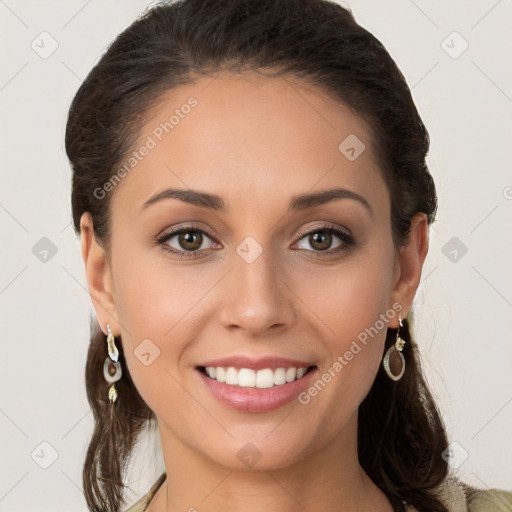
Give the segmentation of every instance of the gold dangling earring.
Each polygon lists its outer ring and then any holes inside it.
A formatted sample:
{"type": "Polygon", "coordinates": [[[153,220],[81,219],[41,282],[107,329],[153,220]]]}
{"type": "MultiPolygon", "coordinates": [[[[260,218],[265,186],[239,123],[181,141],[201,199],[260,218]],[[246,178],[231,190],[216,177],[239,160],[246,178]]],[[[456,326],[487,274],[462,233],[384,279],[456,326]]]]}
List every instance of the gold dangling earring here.
{"type": "Polygon", "coordinates": [[[108,394],[108,396],[110,403],[114,403],[118,397],[115,387],[115,382],[119,381],[122,375],[122,371],[121,366],[118,360],[119,354],[117,347],[115,345],[115,338],[108,323],[107,322],[108,337],[107,335],[108,351],[108,355],[105,360],[103,370],[105,380],[111,385],[108,394]]]}
{"type": "Polygon", "coordinates": [[[383,366],[387,374],[392,380],[397,381],[401,379],[405,371],[406,362],[402,352],[405,342],[399,335],[400,329],[403,326],[401,318],[399,313],[399,326],[397,330],[395,343],[387,351],[383,360],[383,366]],[[398,368],[402,369],[397,373],[398,368]],[[390,369],[392,367],[395,372],[390,369]]]}

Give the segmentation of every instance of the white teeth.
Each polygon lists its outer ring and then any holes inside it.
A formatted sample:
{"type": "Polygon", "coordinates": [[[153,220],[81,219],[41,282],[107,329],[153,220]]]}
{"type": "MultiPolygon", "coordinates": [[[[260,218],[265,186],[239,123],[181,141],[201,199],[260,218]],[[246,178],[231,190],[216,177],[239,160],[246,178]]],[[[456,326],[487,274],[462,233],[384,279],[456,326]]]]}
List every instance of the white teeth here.
{"type": "Polygon", "coordinates": [[[237,385],[244,387],[255,387],[256,381],[256,374],[253,370],[244,368],[241,369],[237,372],[235,368],[231,368],[231,369],[235,375],[234,382],[228,382],[228,384],[232,384],[237,385]]]}
{"type": "Polygon", "coordinates": [[[220,382],[224,383],[226,379],[225,376],[226,371],[225,370],[223,367],[216,367],[218,368],[213,368],[214,374],[215,372],[214,378],[215,378],[220,382]]]}
{"type": "Polygon", "coordinates": [[[286,369],[284,368],[277,368],[274,372],[274,379],[273,381],[275,385],[281,385],[285,383],[286,383],[286,369]]]}
{"type": "Polygon", "coordinates": [[[233,367],[229,367],[226,372],[225,381],[226,384],[233,385],[238,385],[238,371],[233,367]]]}
{"type": "MultiPolygon", "coordinates": [[[[256,374],[256,379],[255,386],[258,388],[268,388],[273,387],[274,383],[274,372],[270,369],[263,369],[258,371],[256,374]]],[[[241,369],[240,374],[245,370],[241,369]]],[[[251,370],[248,370],[253,372],[254,374],[255,372],[251,370]]]]}
{"type": "Polygon", "coordinates": [[[288,368],[286,372],[286,381],[288,382],[292,382],[296,377],[296,369],[292,367],[293,368],[288,368]]]}
{"type": "Polygon", "coordinates": [[[233,367],[206,367],[206,372],[210,378],[215,379],[219,382],[242,387],[270,388],[276,385],[282,385],[288,382],[291,382],[304,376],[307,370],[306,367],[297,368],[293,367],[287,368],[278,368],[274,370],[267,368],[256,371],[252,369],[245,368],[237,369],[233,367]]]}

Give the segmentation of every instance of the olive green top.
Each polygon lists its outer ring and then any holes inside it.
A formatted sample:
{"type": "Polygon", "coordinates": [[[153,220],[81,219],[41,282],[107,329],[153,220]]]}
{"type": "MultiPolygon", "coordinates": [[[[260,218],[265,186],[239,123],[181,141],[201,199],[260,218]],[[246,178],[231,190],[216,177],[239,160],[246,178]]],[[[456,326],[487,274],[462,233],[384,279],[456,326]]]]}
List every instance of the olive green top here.
{"type": "MultiPolygon", "coordinates": [[[[512,490],[510,491],[492,488],[488,490],[473,488],[453,476],[449,476],[437,489],[436,493],[450,512],[512,512],[512,490]]],[[[129,508],[124,512],[145,512],[150,502],[158,490],[166,479],[166,471],[164,471],[148,492],[129,508]]],[[[415,508],[409,505],[405,505],[406,512],[418,512],[415,508]]]]}

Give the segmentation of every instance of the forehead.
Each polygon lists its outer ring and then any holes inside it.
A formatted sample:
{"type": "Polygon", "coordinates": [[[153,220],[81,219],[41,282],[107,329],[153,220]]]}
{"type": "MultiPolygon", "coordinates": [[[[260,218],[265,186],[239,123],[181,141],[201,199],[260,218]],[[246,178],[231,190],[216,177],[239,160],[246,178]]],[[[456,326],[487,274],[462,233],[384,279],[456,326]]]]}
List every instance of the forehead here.
{"type": "Polygon", "coordinates": [[[136,215],[150,196],[168,187],[200,189],[221,195],[229,206],[236,206],[238,211],[244,208],[257,208],[273,201],[287,201],[292,196],[317,188],[343,186],[366,196],[370,202],[386,202],[382,196],[385,186],[378,168],[370,133],[364,121],[347,106],[314,86],[287,75],[270,79],[252,71],[240,74],[226,74],[199,78],[193,83],[179,86],[165,92],[152,110],[140,132],[138,141],[133,150],[137,153],[125,167],[124,177],[114,192],[113,209],[124,209],[123,215],[136,215]]]}

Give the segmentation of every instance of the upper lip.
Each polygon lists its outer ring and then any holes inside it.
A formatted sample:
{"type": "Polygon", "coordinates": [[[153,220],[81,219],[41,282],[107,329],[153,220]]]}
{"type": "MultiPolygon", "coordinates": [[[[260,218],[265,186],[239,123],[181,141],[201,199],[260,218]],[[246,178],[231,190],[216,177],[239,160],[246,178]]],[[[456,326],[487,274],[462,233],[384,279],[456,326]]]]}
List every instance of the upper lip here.
{"type": "Polygon", "coordinates": [[[253,358],[242,355],[237,355],[228,357],[211,360],[203,363],[198,366],[209,367],[224,367],[247,368],[255,370],[266,369],[264,368],[276,369],[281,367],[288,368],[292,367],[299,368],[303,367],[307,368],[314,365],[312,363],[288,358],[271,356],[267,356],[259,358],[253,358]]]}

